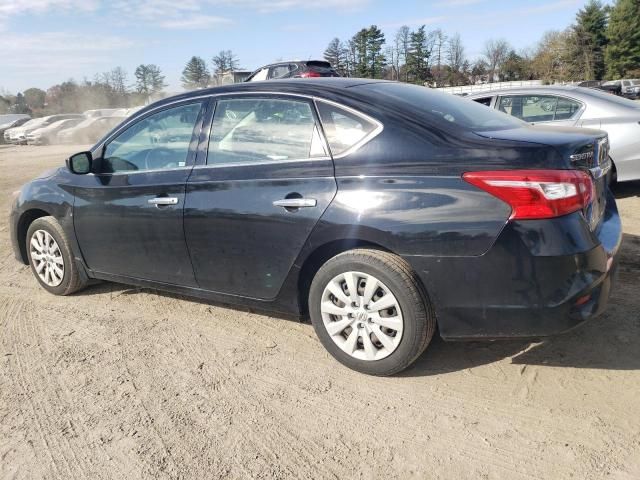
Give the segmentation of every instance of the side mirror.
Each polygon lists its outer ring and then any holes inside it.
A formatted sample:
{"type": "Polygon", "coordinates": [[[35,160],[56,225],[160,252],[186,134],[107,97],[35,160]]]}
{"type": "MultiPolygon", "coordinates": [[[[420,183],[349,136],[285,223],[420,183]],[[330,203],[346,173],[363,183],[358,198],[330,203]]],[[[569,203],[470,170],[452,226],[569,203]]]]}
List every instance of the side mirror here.
{"type": "Polygon", "coordinates": [[[83,152],[80,152],[69,157],[66,162],[68,168],[72,173],[77,174],[86,174],[91,172],[92,162],[93,161],[91,152],[87,151],[83,152]]]}

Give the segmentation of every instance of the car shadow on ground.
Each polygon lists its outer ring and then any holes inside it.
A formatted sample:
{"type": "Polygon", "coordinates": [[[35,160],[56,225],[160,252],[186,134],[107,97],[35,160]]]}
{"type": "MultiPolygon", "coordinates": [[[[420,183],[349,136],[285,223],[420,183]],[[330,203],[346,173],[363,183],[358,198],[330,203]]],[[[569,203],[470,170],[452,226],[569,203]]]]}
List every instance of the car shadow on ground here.
{"type": "MultiPolygon", "coordinates": [[[[436,335],[425,353],[408,369],[398,375],[409,377],[437,375],[474,368],[510,358],[512,364],[619,370],[631,370],[640,369],[640,296],[637,291],[640,268],[640,236],[624,234],[619,260],[618,277],[606,312],[565,334],[538,340],[511,340],[456,342],[446,342],[436,335]]],[[[103,281],[74,295],[108,294],[115,296],[135,295],[147,292],[178,300],[227,308],[274,317],[273,322],[284,320],[301,321],[297,317],[232,306],[152,289],[134,287],[103,281]]]]}
{"type": "Polygon", "coordinates": [[[640,180],[636,180],[638,181],[633,181],[618,183],[612,187],[612,191],[616,199],[622,199],[632,197],[640,197],[640,180]]]}

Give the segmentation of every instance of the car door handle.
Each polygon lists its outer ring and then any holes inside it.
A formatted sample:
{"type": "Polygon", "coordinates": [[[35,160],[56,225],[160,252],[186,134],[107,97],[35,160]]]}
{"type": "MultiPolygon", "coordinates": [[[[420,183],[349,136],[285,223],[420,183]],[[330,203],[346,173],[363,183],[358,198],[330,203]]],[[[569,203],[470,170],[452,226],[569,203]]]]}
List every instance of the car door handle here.
{"type": "Polygon", "coordinates": [[[274,207],[275,206],[287,208],[293,208],[316,207],[317,203],[316,199],[306,198],[288,198],[279,200],[273,202],[274,207]]]}
{"type": "Polygon", "coordinates": [[[160,206],[170,205],[174,205],[178,204],[178,198],[176,197],[157,197],[148,200],[148,203],[153,205],[160,206]]]}

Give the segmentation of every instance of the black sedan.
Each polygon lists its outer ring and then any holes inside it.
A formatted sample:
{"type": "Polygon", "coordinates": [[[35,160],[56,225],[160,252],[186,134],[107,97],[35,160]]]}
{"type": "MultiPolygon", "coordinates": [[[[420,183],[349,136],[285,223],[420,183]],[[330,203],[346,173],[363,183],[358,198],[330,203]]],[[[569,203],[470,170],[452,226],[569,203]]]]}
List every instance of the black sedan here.
{"type": "Polygon", "coordinates": [[[90,150],[71,156],[64,167],[29,182],[16,195],[11,216],[11,236],[17,260],[30,265],[39,284],[53,294],[68,295],[97,279],[155,288],[232,304],[310,317],[320,341],[337,360],[358,371],[385,376],[406,368],[426,349],[437,327],[444,340],[538,336],[560,333],[603,311],[607,303],[621,237],[620,219],[604,178],[609,168],[607,134],[596,130],[535,127],[464,99],[400,83],[351,79],[310,79],[241,84],[188,93],[153,104],[123,122],[90,150]]]}

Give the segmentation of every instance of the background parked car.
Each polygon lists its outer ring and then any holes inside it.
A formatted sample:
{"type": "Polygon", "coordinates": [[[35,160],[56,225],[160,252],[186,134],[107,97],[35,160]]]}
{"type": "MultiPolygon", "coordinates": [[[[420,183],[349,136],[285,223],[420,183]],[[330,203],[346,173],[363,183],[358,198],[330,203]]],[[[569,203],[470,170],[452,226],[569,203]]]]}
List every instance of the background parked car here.
{"type": "Polygon", "coordinates": [[[640,79],[633,79],[631,80],[622,80],[622,96],[632,99],[636,99],[640,98],[640,79]]]}
{"type": "Polygon", "coordinates": [[[616,80],[614,81],[610,81],[604,82],[600,85],[600,89],[612,94],[619,95],[621,95],[622,87],[622,81],[620,80],[616,80]]]}
{"type": "Polygon", "coordinates": [[[0,143],[5,143],[5,139],[4,134],[8,129],[20,126],[31,120],[31,116],[24,114],[9,114],[7,115],[0,115],[0,143]]]}
{"type": "Polygon", "coordinates": [[[280,62],[263,66],[255,71],[245,80],[246,82],[275,79],[296,78],[327,77],[339,77],[339,75],[329,62],[318,60],[311,60],[307,61],[294,61],[280,62]]]}
{"type": "Polygon", "coordinates": [[[60,143],[92,143],[123,121],[127,117],[123,116],[101,116],[88,118],[74,126],[61,130],[57,135],[57,141],[60,143]]]}
{"type": "Polygon", "coordinates": [[[624,181],[640,179],[640,103],[614,96],[593,88],[550,86],[502,89],[498,91],[475,93],[465,97],[496,109],[530,123],[561,127],[572,126],[601,129],[608,133],[610,144],[610,155],[614,163],[613,177],[620,181],[624,181]]]}
{"type": "Polygon", "coordinates": [[[4,135],[5,139],[8,143],[19,144],[27,144],[27,134],[34,130],[47,126],[60,120],[78,118],[83,118],[83,115],[79,114],[56,114],[58,115],[53,115],[34,119],[27,122],[23,125],[19,127],[15,127],[7,130],[4,135]]]}
{"type": "Polygon", "coordinates": [[[33,130],[26,135],[27,144],[34,145],[45,145],[57,142],[57,136],[58,132],[66,128],[72,127],[85,120],[82,116],[81,118],[76,118],[60,120],[49,125],[33,130]]]}
{"type": "Polygon", "coordinates": [[[577,84],[577,86],[583,87],[596,88],[600,88],[603,82],[598,80],[590,80],[588,81],[584,81],[577,84]]]}

